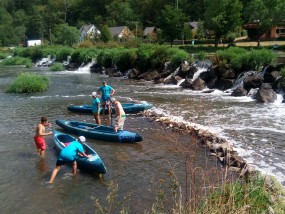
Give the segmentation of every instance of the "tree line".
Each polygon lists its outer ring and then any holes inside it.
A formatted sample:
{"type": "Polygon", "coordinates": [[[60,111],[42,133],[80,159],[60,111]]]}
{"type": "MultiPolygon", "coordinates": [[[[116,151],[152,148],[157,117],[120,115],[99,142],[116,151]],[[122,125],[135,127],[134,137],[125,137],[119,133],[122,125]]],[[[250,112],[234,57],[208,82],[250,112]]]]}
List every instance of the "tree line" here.
{"type": "Polygon", "coordinates": [[[258,36],[262,34],[285,19],[285,0],[103,0],[22,0],[0,0],[0,46],[16,45],[28,39],[41,39],[51,43],[70,45],[77,42],[78,30],[85,24],[93,24],[101,30],[105,26],[127,26],[132,30],[137,32],[138,37],[142,36],[143,28],[149,26],[156,26],[160,31],[162,40],[171,42],[175,39],[190,37],[199,38],[204,38],[205,28],[214,34],[216,45],[221,37],[234,37],[241,34],[243,24],[251,22],[258,22],[258,36]],[[189,29],[185,28],[184,23],[191,21],[198,21],[198,31],[196,35],[189,34],[189,29]],[[70,36],[68,41],[66,36],[70,36]]]}

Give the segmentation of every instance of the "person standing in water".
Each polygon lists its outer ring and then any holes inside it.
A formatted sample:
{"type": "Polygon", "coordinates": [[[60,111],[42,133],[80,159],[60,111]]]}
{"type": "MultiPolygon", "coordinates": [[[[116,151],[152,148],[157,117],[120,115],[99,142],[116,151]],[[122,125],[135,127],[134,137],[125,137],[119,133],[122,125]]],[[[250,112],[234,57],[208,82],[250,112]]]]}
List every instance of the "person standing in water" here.
{"type": "Polygon", "coordinates": [[[100,115],[100,100],[97,96],[97,93],[96,92],[92,92],[92,113],[96,122],[96,124],[100,125],[101,124],[100,115]]]}
{"type": "Polygon", "coordinates": [[[113,96],[115,92],[115,91],[111,86],[107,85],[106,81],[103,81],[103,86],[99,87],[98,92],[99,93],[101,93],[101,97],[102,103],[103,113],[105,113],[105,108],[107,107],[108,109],[108,113],[110,117],[111,113],[111,109],[110,102],[111,96],[113,96]]]}
{"type": "Polygon", "coordinates": [[[67,163],[72,163],[73,167],[73,175],[75,176],[77,173],[77,166],[76,157],[77,159],[78,155],[83,156],[87,158],[89,158],[89,156],[84,152],[83,145],[82,145],[86,140],[87,139],[83,136],[79,136],[78,141],[76,140],[72,142],[61,151],[57,160],[55,169],[53,170],[49,183],[53,183],[55,179],[57,174],[59,171],[61,167],[61,165],[63,165],[67,163]]]}
{"type": "Polygon", "coordinates": [[[114,105],[116,117],[115,123],[113,124],[113,128],[116,133],[119,130],[123,130],[124,123],[126,119],[126,115],[120,102],[118,101],[113,97],[111,99],[111,103],[114,105]]]}
{"type": "Polygon", "coordinates": [[[46,117],[42,117],[41,120],[41,122],[37,125],[34,137],[34,141],[39,155],[43,157],[45,156],[46,144],[44,137],[44,136],[51,135],[52,133],[52,131],[48,132],[45,132],[45,127],[47,126],[51,127],[51,125],[52,124],[48,123],[48,118],[46,117]]]}

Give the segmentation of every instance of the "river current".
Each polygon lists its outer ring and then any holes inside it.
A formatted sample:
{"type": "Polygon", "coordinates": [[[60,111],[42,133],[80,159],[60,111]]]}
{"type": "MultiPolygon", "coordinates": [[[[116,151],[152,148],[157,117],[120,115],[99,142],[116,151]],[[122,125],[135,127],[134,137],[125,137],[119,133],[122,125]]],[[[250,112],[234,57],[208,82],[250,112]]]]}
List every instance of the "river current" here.
{"type": "MultiPolygon", "coordinates": [[[[48,91],[32,94],[8,94],[3,91],[13,81],[19,72],[28,70],[10,67],[0,69],[0,108],[1,116],[0,135],[1,139],[0,148],[0,163],[1,167],[0,178],[0,198],[3,203],[0,206],[1,213],[77,213],[82,210],[86,213],[94,213],[94,201],[90,199],[93,195],[104,201],[108,190],[107,181],[114,180],[118,183],[121,197],[131,191],[130,213],[141,213],[145,210],[150,210],[155,200],[155,188],[159,179],[167,177],[167,172],[170,163],[181,163],[181,157],[175,153],[160,145],[171,135],[158,124],[140,116],[132,115],[127,117],[125,128],[129,130],[138,132],[143,135],[144,139],[142,143],[125,145],[91,140],[87,141],[97,152],[105,162],[108,172],[103,177],[95,176],[83,172],[78,175],[75,181],[71,175],[71,168],[63,166],[57,177],[54,185],[46,185],[56,161],[57,155],[53,148],[51,135],[47,137],[47,157],[44,159],[37,157],[33,139],[35,125],[39,122],[41,116],[48,116],[56,129],[55,119],[71,119],[92,122],[93,118],[89,115],[80,115],[69,112],[66,108],[69,104],[91,103],[91,93],[101,85],[103,80],[116,89],[116,98],[122,101],[137,100],[150,102],[158,109],[163,111],[177,120],[193,122],[201,125],[229,141],[241,156],[263,173],[274,175],[284,186],[285,182],[285,173],[284,169],[285,161],[285,128],[284,124],[285,108],[280,95],[274,104],[260,104],[247,97],[236,98],[220,91],[215,91],[211,93],[196,92],[189,90],[183,90],[178,86],[156,85],[151,82],[139,81],[117,78],[110,78],[104,75],[92,74],[87,70],[82,69],[75,72],[66,71],[62,72],[50,72],[46,69],[33,68],[28,71],[49,76],[51,83],[48,91]]],[[[205,165],[205,155],[202,149],[197,155],[199,164],[205,165]]],[[[214,158],[210,158],[209,167],[218,166],[214,158]]],[[[185,176],[178,173],[178,177],[185,176]]],[[[178,164],[178,168],[184,166],[178,164]]]]}

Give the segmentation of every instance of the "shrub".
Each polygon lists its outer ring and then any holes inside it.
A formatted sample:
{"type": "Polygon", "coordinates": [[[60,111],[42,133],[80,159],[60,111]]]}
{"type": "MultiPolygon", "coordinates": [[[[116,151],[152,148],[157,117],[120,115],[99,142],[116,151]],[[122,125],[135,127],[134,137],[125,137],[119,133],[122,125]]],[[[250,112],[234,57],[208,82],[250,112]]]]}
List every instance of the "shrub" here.
{"type": "Polygon", "coordinates": [[[7,58],[1,62],[0,63],[0,64],[5,65],[15,65],[20,66],[18,65],[23,65],[29,68],[32,67],[33,64],[32,63],[31,59],[22,57],[9,57],[11,58],[7,58]]]}
{"type": "Polygon", "coordinates": [[[81,62],[89,62],[93,60],[91,59],[96,59],[100,51],[96,48],[88,48],[84,49],[81,49],[80,52],[80,56],[79,58],[81,62]]]}
{"type": "Polygon", "coordinates": [[[189,54],[186,52],[177,48],[173,48],[168,50],[172,50],[168,53],[170,56],[171,66],[174,70],[175,69],[180,66],[181,62],[189,59],[189,54]]]}
{"type": "Polygon", "coordinates": [[[139,69],[143,71],[151,67],[151,58],[155,50],[155,47],[157,46],[151,45],[144,45],[138,48],[136,54],[137,52],[137,59],[136,63],[139,69]]]}
{"type": "Polygon", "coordinates": [[[41,47],[39,47],[35,46],[37,47],[21,48],[15,48],[14,51],[15,56],[18,56],[32,59],[33,62],[35,62],[40,59],[44,57],[43,48],[41,47]]]}
{"type": "Polygon", "coordinates": [[[4,59],[9,56],[8,55],[8,54],[3,52],[0,52],[0,59],[4,59]]]}
{"type": "Polygon", "coordinates": [[[271,50],[263,49],[252,49],[248,51],[245,49],[237,47],[232,47],[222,51],[221,50],[216,52],[216,56],[215,57],[220,60],[218,61],[223,61],[226,63],[231,64],[233,68],[241,70],[257,70],[261,69],[264,65],[267,65],[272,63],[276,61],[277,56],[271,50]]]}
{"type": "Polygon", "coordinates": [[[98,64],[99,64],[105,67],[109,67],[109,68],[113,67],[116,62],[116,58],[117,60],[118,58],[117,56],[119,51],[118,50],[118,49],[113,48],[115,49],[105,49],[101,51],[98,55],[97,60],[98,64]]]}
{"type": "Polygon", "coordinates": [[[63,71],[64,69],[64,65],[61,63],[54,63],[50,68],[51,71],[63,71]]]}
{"type": "Polygon", "coordinates": [[[10,85],[6,91],[6,92],[11,93],[24,93],[41,92],[47,90],[47,89],[49,85],[49,80],[48,78],[44,76],[26,73],[23,73],[19,75],[18,76],[14,82],[10,85]]]}
{"type": "Polygon", "coordinates": [[[135,67],[135,63],[137,58],[136,51],[135,49],[125,49],[120,51],[119,50],[116,60],[115,58],[115,63],[120,71],[125,71],[134,67],[135,67]]]}

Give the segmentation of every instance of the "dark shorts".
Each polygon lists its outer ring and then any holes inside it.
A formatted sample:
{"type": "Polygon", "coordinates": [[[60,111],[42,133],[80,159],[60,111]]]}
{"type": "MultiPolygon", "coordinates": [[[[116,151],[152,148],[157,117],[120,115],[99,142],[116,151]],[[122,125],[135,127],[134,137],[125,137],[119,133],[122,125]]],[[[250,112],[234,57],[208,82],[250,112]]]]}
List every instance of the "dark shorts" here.
{"type": "Polygon", "coordinates": [[[65,165],[67,163],[72,163],[76,160],[74,159],[73,161],[69,161],[57,160],[56,165],[57,166],[65,165]]]}

